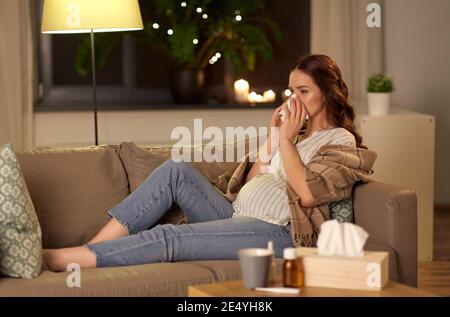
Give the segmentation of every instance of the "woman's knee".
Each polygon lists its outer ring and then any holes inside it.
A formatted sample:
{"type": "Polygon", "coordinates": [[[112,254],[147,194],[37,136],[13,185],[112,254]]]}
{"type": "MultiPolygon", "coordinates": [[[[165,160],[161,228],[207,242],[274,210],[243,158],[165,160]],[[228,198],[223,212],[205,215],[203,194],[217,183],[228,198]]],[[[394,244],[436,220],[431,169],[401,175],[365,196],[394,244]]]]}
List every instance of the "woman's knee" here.
{"type": "Polygon", "coordinates": [[[177,162],[172,159],[167,159],[161,166],[161,168],[167,169],[171,171],[172,172],[181,173],[183,174],[190,173],[194,170],[193,166],[189,163],[183,161],[179,162],[177,162]]]}
{"type": "Polygon", "coordinates": [[[144,231],[140,232],[139,234],[143,240],[151,242],[158,243],[161,249],[159,254],[161,255],[160,262],[172,262],[177,258],[176,254],[178,251],[175,245],[174,240],[177,234],[176,225],[170,224],[159,224],[151,229],[144,231]]]}

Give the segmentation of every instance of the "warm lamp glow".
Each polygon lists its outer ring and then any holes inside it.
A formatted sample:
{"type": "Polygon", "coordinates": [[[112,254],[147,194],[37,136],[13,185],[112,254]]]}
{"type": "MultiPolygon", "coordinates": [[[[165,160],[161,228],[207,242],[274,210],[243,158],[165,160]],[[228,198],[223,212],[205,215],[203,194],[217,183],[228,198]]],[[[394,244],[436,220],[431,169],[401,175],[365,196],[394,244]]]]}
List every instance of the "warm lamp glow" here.
{"type": "Polygon", "coordinates": [[[42,33],[81,33],[100,32],[110,32],[139,30],[143,29],[143,25],[138,0],[45,0],[44,5],[42,24],[42,33]]]}

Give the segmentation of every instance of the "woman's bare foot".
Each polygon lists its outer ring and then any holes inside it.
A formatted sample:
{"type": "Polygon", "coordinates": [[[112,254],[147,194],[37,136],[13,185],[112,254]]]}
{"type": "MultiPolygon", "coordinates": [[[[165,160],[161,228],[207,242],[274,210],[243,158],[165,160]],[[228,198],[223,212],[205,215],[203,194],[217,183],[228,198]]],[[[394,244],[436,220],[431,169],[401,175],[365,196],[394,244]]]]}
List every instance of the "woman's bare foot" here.
{"type": "MultiPolygon", "coordinates": [[[[85,246],[57,249],[43,249],[43,260],[48,269],[56,272],[61,271],[65,271],[67,267],[70,263],[75,263],[79,264],[81,268],[91,268],[96,267],[96,255],[85,246]]],[[[128,230],[114,218],[112,218],[89,243],[89,244],[112,240],[129,235],[128,230]]]]}
{"type": "Polygon", "coordinates": [[[126,228],[121,224],[114,218],[112,218],[100,231],[93,239],[88,242],[89,244],[112,240],[129,235],[128,229],[126,228]]]}
{"type": "Polygon", "coordinates": [[[47,266],[49,270],[54,272],[65,271],[68,265],[72,263],[76,263],[82,268],[96,268],[96,255],[83,245],[79,247],[68,248],[58,249],[43,249],[43,259],[47,266]]]}

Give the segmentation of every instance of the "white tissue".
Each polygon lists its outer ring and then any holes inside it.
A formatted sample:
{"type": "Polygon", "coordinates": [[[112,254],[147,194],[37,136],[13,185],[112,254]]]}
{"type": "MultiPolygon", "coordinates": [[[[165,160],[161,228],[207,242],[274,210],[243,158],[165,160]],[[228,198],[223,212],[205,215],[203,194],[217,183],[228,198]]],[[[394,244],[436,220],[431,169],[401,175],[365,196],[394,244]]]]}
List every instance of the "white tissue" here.
{"type": "MultiPolygon", "coordinates": [[[[296,97],[296,96],[297,95],[293,94],[284,102],[287,103],[289,111],[291,111],[292,99],[296,97]]],[[[283,122],[285,117],[284,107],[279,113],[281,121],[283,122]]],[[[309,117],[308,113],[306,113],[305,120],[309,119],[309,117]]]]}
{"type": "Polygon", "coordinates": [[[364,255],[363,248],[369,235],[364,229],[351,223],[340,223],[336,220],[330,220],[323,223],[320,228],[320,232],[317,243],[318,252],[320,255],[333,256],[361,257],[364,255]]]}
{"type": "MultiPolygon", "coordinates": [[[[291,102],[293,97],[294,99],[295,95],[292,95],[292,96],[288,98],[285,102],[286,103],[287,103],[289,111],[291,111],[291,102]]],[[[282,109],[279,113],[281,121],[283,122],[285,117],[285,112],[283,107],[282,109]]]]}

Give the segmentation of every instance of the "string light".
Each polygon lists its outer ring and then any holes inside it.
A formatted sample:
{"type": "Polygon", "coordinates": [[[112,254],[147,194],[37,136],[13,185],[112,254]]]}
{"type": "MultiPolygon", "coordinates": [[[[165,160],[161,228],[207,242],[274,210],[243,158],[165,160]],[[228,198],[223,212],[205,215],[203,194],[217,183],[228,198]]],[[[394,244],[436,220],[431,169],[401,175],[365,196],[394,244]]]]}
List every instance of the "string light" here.
{"type": "MultiPolygon", "coordinates": [[[[221,53],[217,52],[209,61],[211,65],[215,64],[221,57],[221,53]]],[[[242,21],[242,17],[239,10],[235,10],[236,17],[235,18],[237,22],[238,22],[242,21]]],[[[153,23],[152,27],[155,29],[159,29],[160,25],[157,23],[153,23]]],[[[168,28],[167,33],[170,36],[174,34],[174,33],[173,29],[169,29],[168,28]]],[[[203,9],[201,7],[197,7],[196,10],[197,13],[202,13],[203,9]]],[[[180,3],[181,7],[187,7],[187,3],[184,1],[180,3]]],[[[290,96],[291,92],[290,90],[287,90],[284,92],[286,96],[290,96]]],[[[199,43],[199,39],[193,39],[193,44],[196,45],[199,43]]],[[[204,13],[202,16],[203,19],[208,19],[208,14],[204,13]]]]}
{"type": "Polygon", "coordinates": [[[292,92],[290,89],[286,89],[284,92],[284,95],[287,97],[291,96],[292,92]]]}
{"type": "Polygon", "coordinates": [[[218,51],[209,61],[210,64],[212,65],[216,63],[221,57],[221,55],[218,51]]]}

